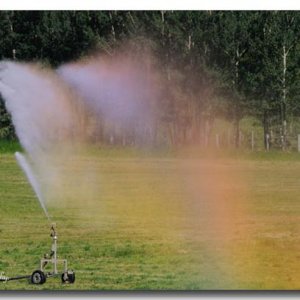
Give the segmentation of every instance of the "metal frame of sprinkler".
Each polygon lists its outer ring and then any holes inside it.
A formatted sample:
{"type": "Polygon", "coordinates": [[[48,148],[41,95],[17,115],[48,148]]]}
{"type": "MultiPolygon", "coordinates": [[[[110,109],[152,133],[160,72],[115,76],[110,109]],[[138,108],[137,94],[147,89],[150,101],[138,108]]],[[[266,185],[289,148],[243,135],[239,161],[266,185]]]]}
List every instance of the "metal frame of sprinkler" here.
{"type": "Polygon", "coordinates": [[[44,254],[44,258],[40,259],[40,269],[34,271],[31,275],[27,275],[11,277],[5,277],[2,272],[0,275],[0,281],[5,282],[13,280],[18,280],[28,278],[32,284],[45,284],[47,277],[55,277],[61,275],[62,283],[71,283],[71,284],[75,282],[75,271],[67,269],[67,259],[58,259],[57,252],[57,243],[58,237],[57,239],[56,225],[54,222],[51,226],[51,232],[50,236],[52,239],[52,243],[51,250],[50,254],[44,254]],[[52,264],[53,268],[51,272],[46,272],[46,267],[48,264],[52,264]],[[58,272],[57,264],[63,264],[63,273],[58,272]]]}

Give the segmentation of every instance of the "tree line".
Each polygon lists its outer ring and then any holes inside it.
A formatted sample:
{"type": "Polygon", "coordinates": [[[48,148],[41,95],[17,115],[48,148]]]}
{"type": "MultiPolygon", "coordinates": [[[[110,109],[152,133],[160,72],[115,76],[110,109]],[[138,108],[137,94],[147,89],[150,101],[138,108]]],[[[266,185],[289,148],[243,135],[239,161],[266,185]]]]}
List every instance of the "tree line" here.
{"type": "MultiPolygon", "coordinates": [[[[30,61],[42,61],[46,64],[54,67],[89,54],[91,50],[102,52],[110,56],[114,56],[118,48],[129,40],[134,50],[137,54],[148,49],[155,57],[165,79],[161,87],[164,97],[165,108],[159,120],[159,127],[164,129],[164,133],[169,143],[175,145],[195,142],[206,144],[216,118],[224,118],[231,122],[234,130],[233,146],[240,147],[240,123],[243,118],[251,116],[260,122],[263,128],[266,147],[268,137],[275,132],[274,144],[284,150],[289,148],[288,132],[290,123],[298,118],[300,111],[300,13],[296,11],[0,11],[0,58],[30,61]]],[[[14,138],[14,131],[2,101],[0,101],[0,138],[14,138]]]]}

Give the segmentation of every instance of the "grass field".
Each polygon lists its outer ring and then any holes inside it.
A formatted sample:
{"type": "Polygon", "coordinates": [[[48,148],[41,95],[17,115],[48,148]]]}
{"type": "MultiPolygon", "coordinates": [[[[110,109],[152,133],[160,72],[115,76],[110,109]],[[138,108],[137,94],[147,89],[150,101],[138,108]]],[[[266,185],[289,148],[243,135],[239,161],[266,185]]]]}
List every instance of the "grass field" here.
{"type": "MultiPolygon", "coordinates": [[[[59,256],[67,258],[70,266],[76,273],[75,285],[62,285],[59,278],[49,278],[45,284],[40,286],[29,285],[26,280],[0,283],[0,290],[40,289],[85,290],[149,290],[256,289],[300,289],[300,158],[295,154],[230,155],[230,158],[192,157],[165,155],[152,156],[129,154],[125,155],[117,152],[93,153],[89,159],[94,173],[83,183],[76,182],[77,188],[69,182],[65,182],[64,190],[75,188],[76,198],[64,193],[59,199],[48,204],[48,209],[58,227],[59,256]],[[99,189],[97,195],[85,188],[84,193],[80,192],[83,185],[89,186],[90,182],[99,189]]],[[[45,252],[49,252],[51,244],[49,225],[28,183],[10,151],[0,154],[0,272],[4,271],[7,276],[29,274],[39,266],[39,260],[45,252]]]]}

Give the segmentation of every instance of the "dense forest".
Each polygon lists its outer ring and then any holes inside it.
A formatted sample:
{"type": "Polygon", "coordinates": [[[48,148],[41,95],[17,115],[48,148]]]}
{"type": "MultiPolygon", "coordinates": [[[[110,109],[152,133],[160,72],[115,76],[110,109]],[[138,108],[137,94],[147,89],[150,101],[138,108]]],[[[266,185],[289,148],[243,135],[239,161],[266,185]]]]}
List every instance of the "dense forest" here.
{"type": "MultiPolygon", "coordinates": [[[[0,11],[0,60],[7,59],[22,61],[40,61],[49,66],[55,67],[63,63],[97,52],[113,57],[118,49],[130,41],[132,52],[138,54],[145,51],[151,52],[165,79],[161,87],[163,91],[165,107],[159,121],[160,126],[166,128],[167,141],[172,145],[183,145],[191,143],[208,144],[211,137],[215,120],[220,118],[230,123],[232,127],[231,136],[225,140],[229,146],[240,147],[243,134],[240,125],[241,121],[248,117],[260,124],[263,131],[262,139],[266,148],[275,147],[285,150],[290,148],[289,136],[293,128],[292,124],[300,118],[300,13],[296,11],[0,11]]],[[[2,100],[0,100],[0,139],[15,139],[14,130],[2,100]]]]}

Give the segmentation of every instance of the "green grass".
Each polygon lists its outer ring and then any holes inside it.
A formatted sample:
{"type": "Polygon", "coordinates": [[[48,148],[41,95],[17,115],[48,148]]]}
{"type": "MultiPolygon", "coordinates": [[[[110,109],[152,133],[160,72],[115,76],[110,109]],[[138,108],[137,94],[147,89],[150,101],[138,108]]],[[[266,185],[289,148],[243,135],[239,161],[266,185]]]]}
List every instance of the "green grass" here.
{"type": "MultiPolygon", "coordinates": [[[[59,278],[49,278],[43,286],[31,286],[26,280],[0,283],[0,289],[5,290],[139,290],[234,289],[299,289],[300,269],[299,257],[300,249],[299,237],[300,211],[300,161],[296,154],[261,153],[231,154],[226,160],[222,154],[217,160],[208,155],[190,155],[189,160],[184,152],[161,155],[139,155],[135,152],[118,150],[111,151],[103,150],[92,150],[90,158],[95,175],[86,182],[89,188],[93,181],[99,189],[96,196],[86,190],[79,192],[83,187],[66,180],[64,188],[68,191],[73,187],[75,192],[63,194],[59,200],[48,203],[49,211],[58,225],[59,256],[68,259],[69,267],[76,271],[76,281],[74,285],[62,285],[59,278]]],[[[7,276],[29,274],[38,268],[41,256],[50,250],[49,224],[30,187],[9,150],[0,155],[0,272],[4,271],[7,276]]]]}
{"type": "Polygon", "coordinates": [[[18,141],[14,140],[6,140],[0,139],[0,153],[13,153],[21,150],[21,147],[18,141]]]}

